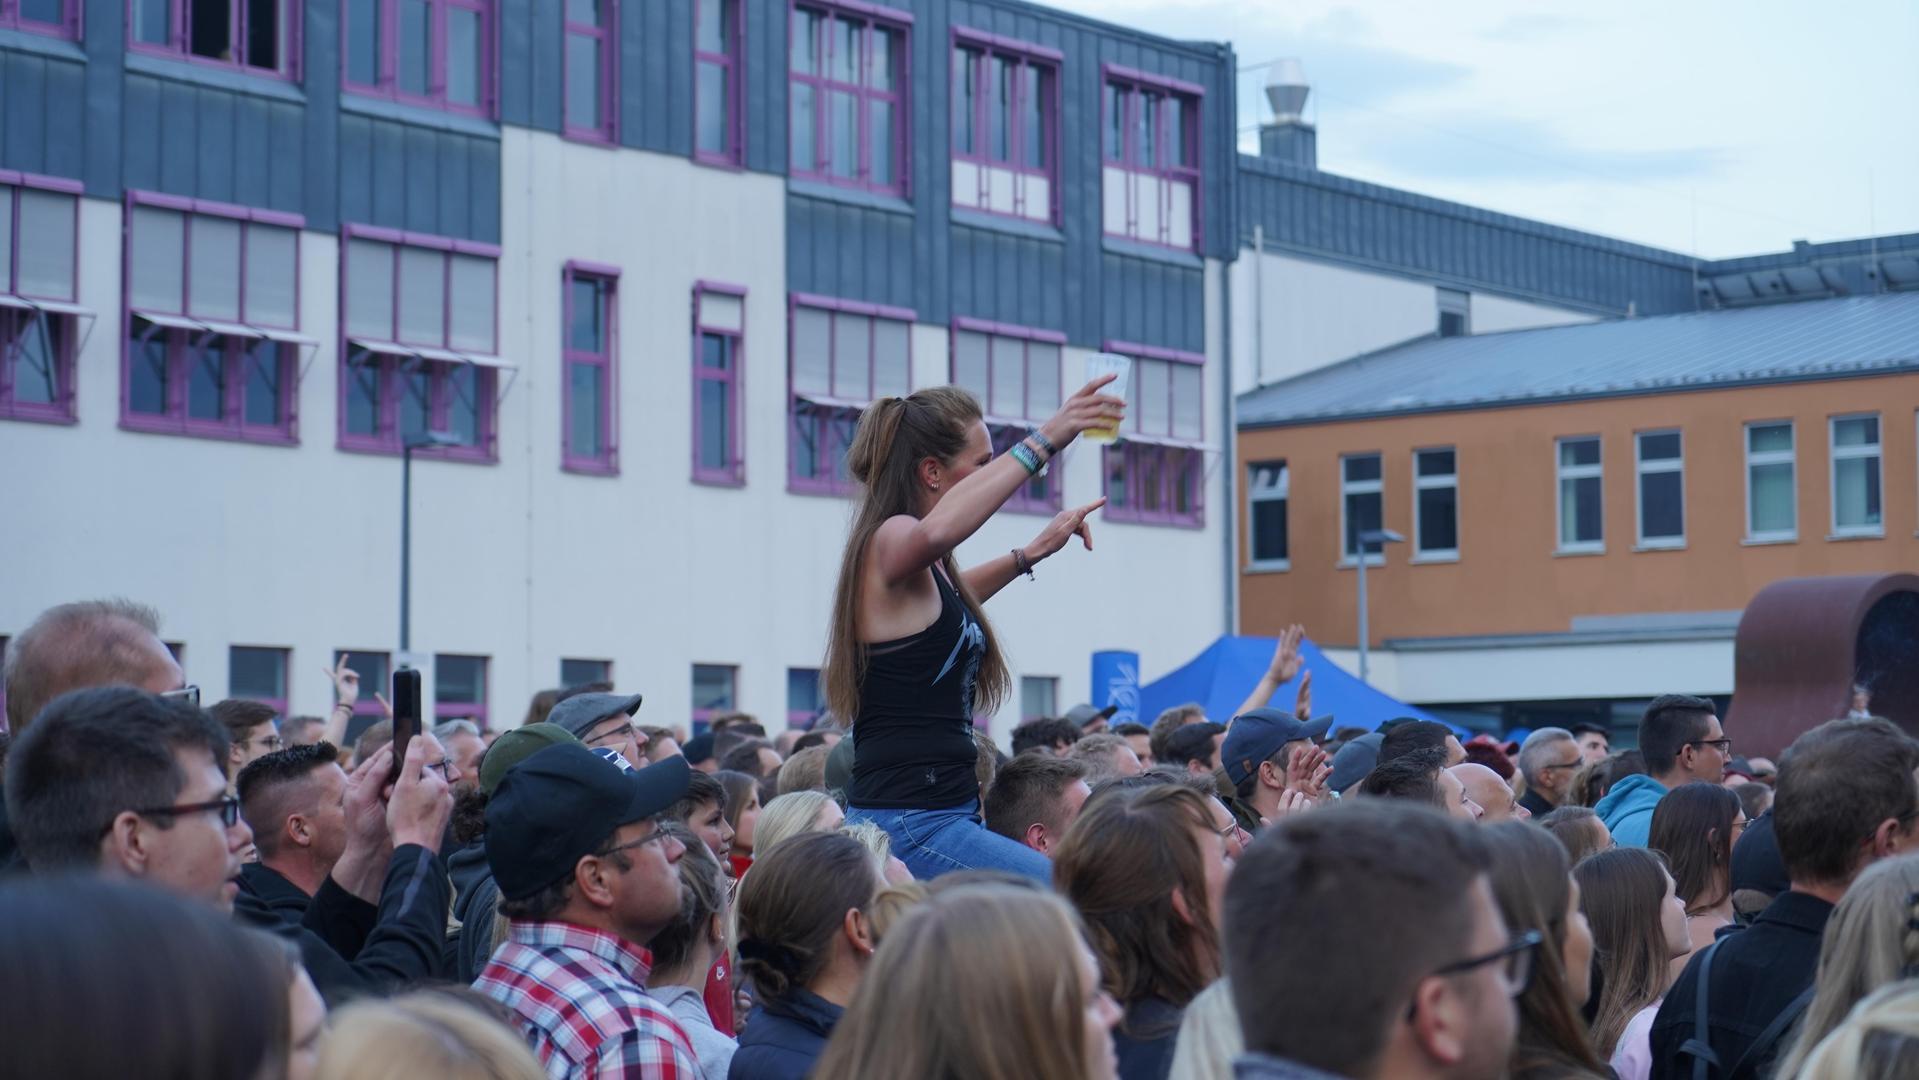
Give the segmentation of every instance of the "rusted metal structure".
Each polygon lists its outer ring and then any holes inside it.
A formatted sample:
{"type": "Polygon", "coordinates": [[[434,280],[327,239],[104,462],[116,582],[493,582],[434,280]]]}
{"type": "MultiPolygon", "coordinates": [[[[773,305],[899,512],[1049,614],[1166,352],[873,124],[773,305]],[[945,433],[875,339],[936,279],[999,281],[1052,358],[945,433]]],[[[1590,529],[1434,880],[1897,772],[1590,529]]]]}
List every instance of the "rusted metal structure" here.
{"type": "Polygon", "coordinates": [[[1735,692],[1725,726],[1738,754],[1775,756],[1800,734],[1821,722],[1848,714],[1855,686],[1870,694],[1870,712],[1893,720],[1910,733],[1919,734],[1919,574],[1896,573],[1786,579],[1766,586],[1748,603],[1737,630],[1735,648],[1735,692]]]}

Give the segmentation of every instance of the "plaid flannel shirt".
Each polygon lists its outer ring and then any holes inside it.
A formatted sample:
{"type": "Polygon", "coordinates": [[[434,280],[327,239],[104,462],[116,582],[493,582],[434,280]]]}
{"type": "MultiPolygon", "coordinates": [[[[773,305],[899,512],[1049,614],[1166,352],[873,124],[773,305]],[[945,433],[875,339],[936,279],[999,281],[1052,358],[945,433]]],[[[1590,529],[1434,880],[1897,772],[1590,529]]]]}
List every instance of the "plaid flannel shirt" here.
{"type": "Polygon", "coordinates": [[[549,1077],[617,1078],[621,1080],[699,1080],[701,1073],[690,1041],[668,1011],[644,991],[651,955],[644,949],[609,933],[563,922],[514,922],[509,940],[498,949],[474,985],[477,990],[506,1005],[517,1015],[549,1077]]]}

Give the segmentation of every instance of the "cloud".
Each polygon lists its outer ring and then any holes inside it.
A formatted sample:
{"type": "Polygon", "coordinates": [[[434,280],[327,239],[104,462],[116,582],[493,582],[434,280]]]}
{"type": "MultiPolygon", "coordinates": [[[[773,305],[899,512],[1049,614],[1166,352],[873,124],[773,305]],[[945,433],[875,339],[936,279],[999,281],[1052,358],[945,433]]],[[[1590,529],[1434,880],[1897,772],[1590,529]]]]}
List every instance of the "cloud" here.
{"type": "Polygon", "coordinates": [[[1487,40],[1505,43],[1531,43],[1564,35],[1585,25],[1587,21],[1569,16],[1540,12],[1528,12],[1509,16],[1480,35],[1487,40]]]}

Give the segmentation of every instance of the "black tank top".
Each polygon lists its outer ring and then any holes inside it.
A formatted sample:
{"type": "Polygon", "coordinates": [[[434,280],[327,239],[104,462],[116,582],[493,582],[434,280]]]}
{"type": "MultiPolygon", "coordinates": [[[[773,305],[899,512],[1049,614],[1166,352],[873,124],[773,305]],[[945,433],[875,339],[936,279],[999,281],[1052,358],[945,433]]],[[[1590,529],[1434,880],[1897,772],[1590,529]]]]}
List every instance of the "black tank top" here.
{"type": "Polygon", "coordinates": [[[984,654],[984,634],[939,566],[932,571],[941,600],[940,613],[929,628],[906,638],[866,645],[866,666],[860,685],[860,709],[854,725],[855,756],[849,800],[853,806],[876,809],[945,809],[965,805],[979,798],[972,719],[975,680],[984,654]]]}

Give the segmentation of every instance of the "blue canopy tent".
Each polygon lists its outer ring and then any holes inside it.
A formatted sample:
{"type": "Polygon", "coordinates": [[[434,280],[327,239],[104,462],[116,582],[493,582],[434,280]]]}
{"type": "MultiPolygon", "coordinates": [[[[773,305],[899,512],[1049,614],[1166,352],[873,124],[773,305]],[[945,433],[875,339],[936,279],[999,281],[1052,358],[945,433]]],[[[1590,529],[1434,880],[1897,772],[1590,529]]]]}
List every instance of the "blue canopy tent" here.
{"type": "MultiPolygon", "coordinates": [[[[1268,669],[1278,643],[1276,638],[1222,636],[1188,664],[1139,689],[1139,719],[1148,725],[1162,710],[1191,701],[1201,703],[1212,721],[1225,724],[1268,669]]],[[[1303,670],[1312,672],[1312,711],[1315,716],[1333,715],[1336,727],[1360,727],[1370,730],[1393,718],[1439,719],[1419,709],[1399,701],[1351,675],[1329,659],[1310,641],[1301,641],[1303,670]]],[[[1297,677],[1276,691],[1271,705],[1290,711],[1297,693],[1297,677]]]]}

